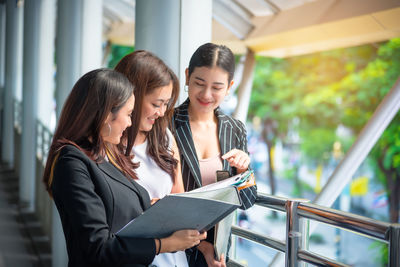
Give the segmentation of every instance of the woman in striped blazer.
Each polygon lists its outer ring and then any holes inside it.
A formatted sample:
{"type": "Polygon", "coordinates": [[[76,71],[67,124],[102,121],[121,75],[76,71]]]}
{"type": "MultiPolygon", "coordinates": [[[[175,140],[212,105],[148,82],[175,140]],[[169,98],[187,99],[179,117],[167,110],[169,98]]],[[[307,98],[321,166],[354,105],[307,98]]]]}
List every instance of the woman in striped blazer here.
{"type": "MultiPolygon", "coordinates": [[[[172,122],[176,139],[181,155],[181,161],[182,175],[185,191],[189,191],[202,186],[215,182],[217,178],[216,172],[222,170],[226,176],[231,176],[249,169],[250,159],[247,149],[246,129],[243,123],[225,114],[220,110],[219,106],[232,87],[235,64],[234,55],[228,47],[210,43],[206,43],[198,48],[192,56],[188,67],[185,72],[186,76],[186,85],[189,97],[185,102],[175,109],[174,116],[172,122]]],[[[207,241],[202,241],[197,249],[188,254],[190,266],[225,266],[225,261],[222,256],[219,261],[214,259],[213,240],[213,231],[208,231],[207,241]]],[[[240,191],[242,202],[242,210],[251,207],[256,199],[256,187],[254,186],[240,191]]]]}

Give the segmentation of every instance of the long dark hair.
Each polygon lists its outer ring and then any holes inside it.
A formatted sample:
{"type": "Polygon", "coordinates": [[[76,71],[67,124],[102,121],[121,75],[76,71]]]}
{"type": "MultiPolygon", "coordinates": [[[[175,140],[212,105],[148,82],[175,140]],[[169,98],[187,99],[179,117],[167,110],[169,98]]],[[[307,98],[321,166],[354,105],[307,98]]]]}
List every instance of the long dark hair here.
{"type": "Polygon", "coordinates": [[[232,81],[234,75],[235,67],[235,60],[233,52],[226,46],[222,45],[219,45],[211,43],[207,43],[200,46],[193,54],[191,58],[189,63],[188,72],[189,76],[191,75],[196,67],[207,67],[211,68],[215,66],[220,67],[228,73],[228,84],[232,81]]]}
{"type": "Polygon", "coordinates": [[[110,113],[115,116],[121,108],[133,94],[133,86],[125,76],[113,70],[107,69],[98,69],[89,72],[84,75],[77,81],[69,95],[63,107],[53,139],[49,151],[43,178],[47,190],[51,195],[51,169],[58,153],[65,145],[70,144],[75,146],[96,162],[100,161],[104,158],[106,149],[110,152],[113,157],[118,168],[122,170],[126,175],[136,178],[134,170],[136,166],[124,155],[118,152],[114,145],[107,145],[100,134],[101,129],[110,113]]]}
{"type": "Polygon", "coordinates": [[[171,98],[169,102],[164,116],[157,118],[151,130],[148,132],[146,137],[148,141],[147,152],[160,168],[169,174],[174,182],[177,162],[172,155],[172,151],[169,148],[169,143],[166,134],[166,129],[170,123],[173,113],[175,104],[179,94],[179,83],[178,79],[172,70],[159,58],[150,52],[142,50],[138,50],[125,56],[116,66],[115,70],[120,72],[127,76],[130,81],[135,87],[135,104],[132,116],[133,125],[126,132],[124,136],[126,143],[126,148],[119,147],[125,150],[126,155],[130,154],[135,140],[139,131],[139,124],[144,96],[150,94],[156,89],[168,85],[172,82],[173,88],[171,98]]]}

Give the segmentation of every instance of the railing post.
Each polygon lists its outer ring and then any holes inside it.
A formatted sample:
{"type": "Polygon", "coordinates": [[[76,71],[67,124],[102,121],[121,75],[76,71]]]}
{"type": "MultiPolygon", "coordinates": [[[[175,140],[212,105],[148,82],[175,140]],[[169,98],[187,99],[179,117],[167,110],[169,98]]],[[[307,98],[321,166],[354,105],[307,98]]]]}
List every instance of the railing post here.
{"type": "Polygon", "coordinates": [[[392,224],[389,229],[389,266],[391,267],[395,267],[400,266],[400,224],[392,224]]]}
{"type": "MultiPolygon", "coordinates": [[[[308,250],[309,248],[309,230],[310,222],[308,219],[301,217],[300,222],[301,238],[301,244],[300,248],[304,250],[308,250]]],[[[305,267],[309,266],[307,262],[302,261],[300,264],[301,267],[305,267]]],[[[309,202],[308,199],[307,202],[309,202]]],[[[303,200],[302,202],[304,202],[303,200]]]]}
{"type": "Polygon", "coordinates": [[[295,267],[299,266],[298,256],[298,252],[301,247],[302,243],[302,232],[304,228],[301,222],[300,217],[298,214],[298,206],[300,202],[309,202],[305,199],[289,199],[286,204],[286,242],[285,265],[287,267],[295,267]]]}

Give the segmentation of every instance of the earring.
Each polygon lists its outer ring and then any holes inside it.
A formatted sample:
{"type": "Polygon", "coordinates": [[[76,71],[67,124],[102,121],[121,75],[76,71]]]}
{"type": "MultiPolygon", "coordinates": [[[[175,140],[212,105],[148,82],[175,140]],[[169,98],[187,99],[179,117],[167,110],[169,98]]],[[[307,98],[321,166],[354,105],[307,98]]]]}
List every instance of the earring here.
{"type": "Polygon", "coordinates": [[[188,87],[187,83],[184,87],[184,91],[187,92],[188,92],[188,87]]]}

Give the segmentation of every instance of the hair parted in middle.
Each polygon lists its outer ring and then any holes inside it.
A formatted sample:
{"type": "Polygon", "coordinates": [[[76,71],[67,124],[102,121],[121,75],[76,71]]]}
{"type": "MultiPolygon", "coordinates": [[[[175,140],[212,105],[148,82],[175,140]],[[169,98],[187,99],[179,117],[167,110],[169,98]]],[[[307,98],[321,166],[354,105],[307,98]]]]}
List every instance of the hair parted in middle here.
{"type": "Polygon", "coordinates": [[[179,80],[172,70],[159,58],[151,52],[143,50],[138,50],[127,55],[116,65],[115,70],[126,75],[135,88],[134,94],[135,96],[135,104],[132,116],[132,127],[128,128],[123,137],[125,143],[124,147],[120,146],[126,155],[130,154],[135,140],[138,134],[144,96],[150,94],[155,90],[161,87],[167,86],[172,82],[172,91],[171,98],[169,102],[164,116],[157,118],[151,130],[148,132],[146,137],[148,141],[147,152],[151,156],[158,166],[170,175],[173,181],[175,177],[175,170],[177,162],[172,155],[172,151],[170,151],[168,139],[166,133],[166,129],[169,125],[171,121],[175,104],[179,95],[179,80]]]}
{"type": "Polygon", "coordinates": [[[216,66],[222,69],[228,73],[228,84],[232,81],[234,75],[235,69],[235,58],[233,52],[227,46],[214,44],[215,43],[206,43],[197,48],[197,49],[193,54],[190,60],[188,68],[188,73],[190,77],[196,67],[206,67],[211,68],[216,66]]]}

